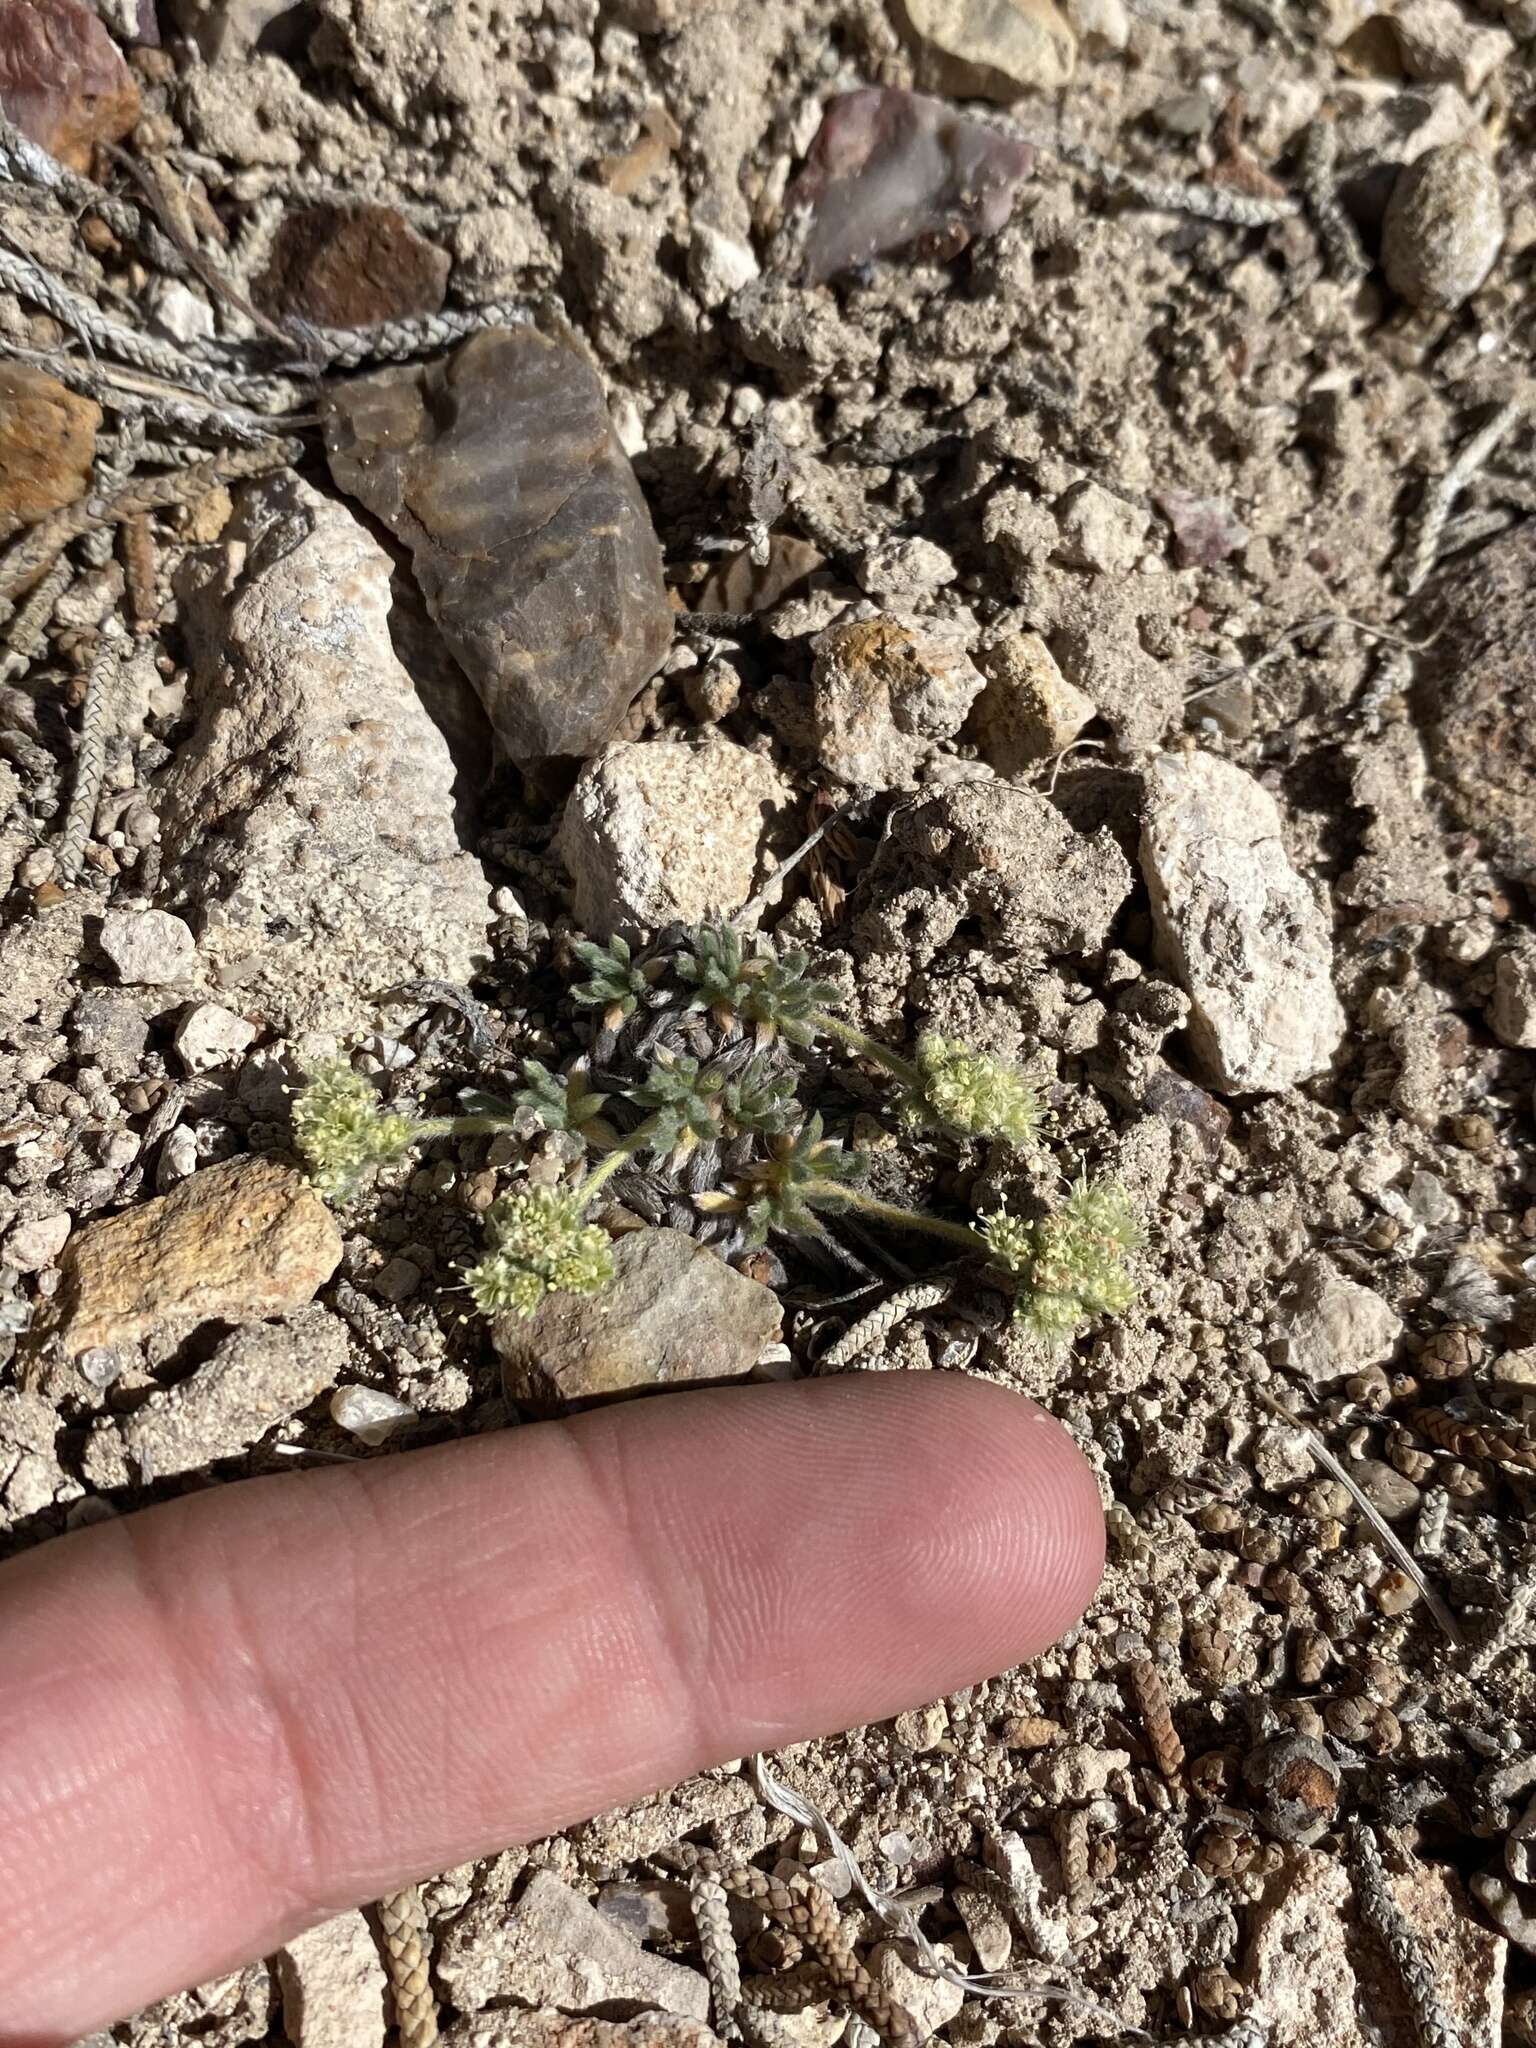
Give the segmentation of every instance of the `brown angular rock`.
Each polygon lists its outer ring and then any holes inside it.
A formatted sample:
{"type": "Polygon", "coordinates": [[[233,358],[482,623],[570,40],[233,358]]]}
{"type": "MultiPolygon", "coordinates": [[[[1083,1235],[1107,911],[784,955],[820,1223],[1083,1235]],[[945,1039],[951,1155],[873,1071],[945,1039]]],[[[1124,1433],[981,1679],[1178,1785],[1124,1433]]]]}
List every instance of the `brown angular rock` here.
{"type": "Polygon", "coordinates": [[[988,682],[972,710],[972,725],[983,758],[1001,775],[1010,776],[1029,772],[1068,746],[1097,713],[1092,700],[1066,680],[1043,638],[1032,632],[1020,632],[997,643],[980,661],[988,682]]]}
{"type": "Polygon", "coordinates": [[[56,1304],[56,1324],[68,1355],[130,1343],[159,1330],[188,1331],[212,1319],[238,1324],[274,1316],[305,1306],[335,1270],[342,1252],[341,1237],[328,1210],[295,1167],[274,1158],[244,1157],[203,1169],[170,1194],[88,1226],[71,1239],[62,1262],[64,1279],[56,1304]]]}
{"type": "Polygon", "coordinates": [[[0,540],[80,498],[88,487],[102,415],[99,406],[42,372],[19,364],[0,365],[0,540]]]}
{"type": "Polygon", "coordinates": [[[0,107],[24,134],[74,170],[87,171],[96,143],[117,141],[136,123],[140,106],[139,89],[127,64],[94,9],[80,0],[0,0],[0,107]]]}
{"type": "Polygon", "coordinates": [[[494,1325],[494,1339],[512,1398],[555,1412],[609,1397],[676,1385],[692,1385],[744,1378],[781,1327],[781,1307],[771,1290],[735,1271],[713,1252],[676,1230],[639,1231],[615,1243],[615,1279],[599,1295],[550,1294],[532,1317],[501,1316],[494,1325]]]}
{"type": "Polygon", "coordinates": [[[1482,841],[1492,859],[1512,878],[1529,884],[1536,876],[1536,723],[1530,711],[1536,700],[1536,526],[1528,523],[1490,542],[1446,580],[1443,600],[1427,624],[1441,628],[1417,662],[1416,710],[1444,796],[1462,824],[1482,841]]]}
{"type": "Polygon", "coordinates": [[[449,255],[415,232],[396,208],[380,205],[349,207],[325,205],[290,214],[279,224],[266,267],[254,286],[257,303],[276,318],[296,315],[320,325],[339,327],[361,326],[435,312],[443,306],[451,263],[449,255]]]}
{"type": "Polygon", "coordinates": [[[480,693],[498,737],[514,762],[591,754],[609,737],[670,643],[672,615],[662,578],[661,552],[640,487],[612,428],[597,373],[575,347],[526,327],[478,334],[441,361],[354,380],[333,393],[326,430],[335,480],[410,545],[417,582],[449,647],[480,693]]]}

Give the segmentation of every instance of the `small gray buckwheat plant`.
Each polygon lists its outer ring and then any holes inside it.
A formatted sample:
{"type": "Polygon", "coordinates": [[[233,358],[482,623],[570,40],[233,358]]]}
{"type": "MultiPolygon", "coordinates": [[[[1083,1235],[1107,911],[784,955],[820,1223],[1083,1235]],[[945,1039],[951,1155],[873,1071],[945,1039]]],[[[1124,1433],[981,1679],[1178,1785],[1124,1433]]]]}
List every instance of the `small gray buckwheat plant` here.
{"type": "Polygon", "coordinates": [[[508,1100],[467,1089],[461,1116],[420,1117],[382,1102],[369,1082],[341,1061],[316,1071],[294,1101],[293,1132],[316,1188],[330,1201],[346,1202],[373,1173],[433,1138],[539,1127],[575,1135],[595,1161],[574,1185],[556,1190],[525,1185],[491,1204],[485,1254],[465,1273],[469,1294],[481,1313],[530,1316],[549,1292],[600,1293],[614,1275],[609,1236],[588,1214],[604,1185],[649,1223],[674,1222],[680,1208],[698,1236],[731,1253],[776,1239],[826,1239],[824,1217],[852,1211],[873,1222],[928,1233],[980,1259],[1013,1289],[1015,1321],[1043,1344],[1064,1344],[1097,1319],[1127,1310],[1137,1291],[1128,1261],[1143,1241],[1129,1198],[1117,1184],[1079,1177],[1043,1216],[1030,1220],[1001,1209],[962,1223],[886,1203],[863,1188],[863,1164],[798,1099],[805,1072],[792,1055],[823,1040],[881,1069],[893,1083],[893,1120],[947,1139],[997,1141],[1026,1151],[1040,1147],[1048,1116],[1040,1081],[1017,1062],[926,1033],[908,1057],[837,1017],[835,988],[813,975],[807,955],[748,946],[730,924],[666,932],[638,955],[623,938],[572,946],[584,977],[569,989],[589,1043],[561,1072],[530,1058],[508,1100]]]}

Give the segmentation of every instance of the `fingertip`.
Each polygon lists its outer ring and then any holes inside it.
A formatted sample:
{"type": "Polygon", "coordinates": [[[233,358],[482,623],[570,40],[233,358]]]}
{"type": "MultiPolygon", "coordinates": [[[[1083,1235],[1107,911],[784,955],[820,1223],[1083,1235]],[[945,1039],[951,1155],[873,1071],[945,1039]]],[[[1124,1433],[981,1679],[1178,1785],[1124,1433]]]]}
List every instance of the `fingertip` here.
{"type": "Polygon", "coordinates": [[[1077,1623],[1097,1592],[1104,1568],[1105,1528],[1098,1482],[1088,1461],[1065,1428],[1032,1399],[995,1383],[962,1375],[923,1375],[923,1401],[931,1410],[924,1433],[931,1445],[930,1464],[948,1467],[943,1490],[959,1485],[962,1497],[950,1508],[949,1598],[975,1629],[977,1646],[990,1641],[991,1670],[1002,1670],[1036,1655],[1077,1623]]]}

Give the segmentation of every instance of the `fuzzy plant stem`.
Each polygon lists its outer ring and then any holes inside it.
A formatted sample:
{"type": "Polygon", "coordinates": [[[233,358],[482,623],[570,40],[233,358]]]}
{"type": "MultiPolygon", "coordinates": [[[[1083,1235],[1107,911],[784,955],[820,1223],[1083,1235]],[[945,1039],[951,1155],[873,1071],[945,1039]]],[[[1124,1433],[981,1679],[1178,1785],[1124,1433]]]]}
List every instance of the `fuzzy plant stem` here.
{"type": "Polygon", "coordinates": [[[899,1228],[918,1230],[957,1245],[968,1251],[985,1254],[988,1250],[986,1240],[974,1229],[893,1204],[838,1183],[817,1181],[809,1184],[804,1193],[813,1206],[819,1199],[831,1208],[852,1208],[875,1219],[899,1228]]]}
{"type": "Polygon", "coordinates": [[[911,1090],[921,1091],[923,1078],[916,1066],[891,1048],[847,1023],[825,1012],[813,1012],[807,1021],[819,1031],[840,1041],[854,1051],[880,1065],[911,1090]]]}

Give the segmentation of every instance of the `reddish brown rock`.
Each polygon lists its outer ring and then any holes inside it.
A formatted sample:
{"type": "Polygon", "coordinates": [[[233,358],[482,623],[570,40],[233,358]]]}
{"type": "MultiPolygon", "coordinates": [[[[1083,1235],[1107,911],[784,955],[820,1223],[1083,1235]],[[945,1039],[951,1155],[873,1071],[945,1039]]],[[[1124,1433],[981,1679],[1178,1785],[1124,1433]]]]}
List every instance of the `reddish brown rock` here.
{"type": "Polygon", "coordinates": [[[441,360],[348,381],[330,397],[326,441],[334,479],[410,546],[415,576],[444,640],[479,692],[498,738],[515,762],[592,754],[607,740],[670,644],[672,625],[659,545],[640,486],[612,428],[597,371],[575,346],[526,327],[482,332],[441,360]]]}
{"type": "Polygon", "coordinates": [[[95,144],[121,139],[137,121],[140,107],[139,89],[124,59],[96,12],[82,0],[0,0],[0,107],[24,134],[75,170],[87,171],[95,144]]]}
{"type": "Polygon", "coordinates": [[[21,365],[0,365],[0,540],[83,496],[90,478],[102,411],[93,401],[72,392],[51,376],[21,365]]]}
{"type": "Polygon", "coordinates": [[[266,268],[255,284],[256,299],[266,312],[279,318],[295,315],[319,325],[339,327],[362,326],[435,312],[443,306],[451,263],[449,255],[416,233],[394,207],[366,205],[353,208],[321,206],[288,215],[278,228],[266,268]]]}

